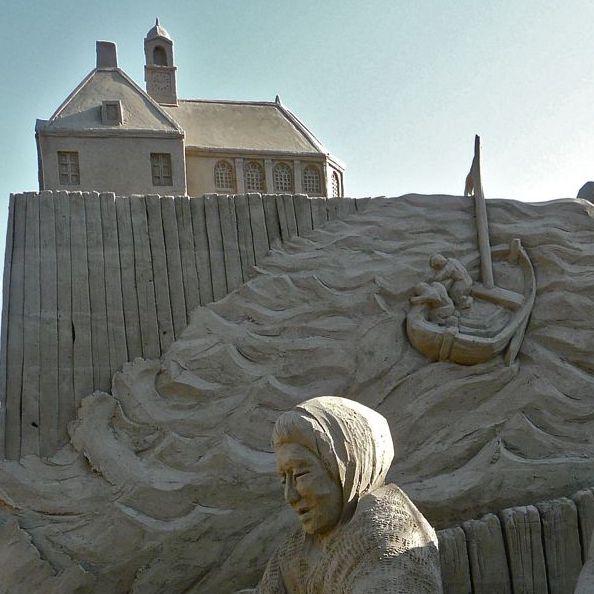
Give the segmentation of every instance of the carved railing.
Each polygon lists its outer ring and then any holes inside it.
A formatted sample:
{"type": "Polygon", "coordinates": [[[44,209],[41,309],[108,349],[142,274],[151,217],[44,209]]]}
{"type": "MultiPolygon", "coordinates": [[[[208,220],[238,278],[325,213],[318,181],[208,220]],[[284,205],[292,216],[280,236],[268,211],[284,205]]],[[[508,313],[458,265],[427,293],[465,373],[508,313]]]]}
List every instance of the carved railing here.
{"type": "Polygon", "coordinates": [[[560,498],[533,505],[509,508],[497,513],[490,513],[477,520],[468,521],[458,526],[439,531],[438,536],[440,551],[444,594],[573,594],[581,568],[589,553],[588,549],[594,524],[594,489],[586,489],[576,493],[570,498],[560,498]]]}

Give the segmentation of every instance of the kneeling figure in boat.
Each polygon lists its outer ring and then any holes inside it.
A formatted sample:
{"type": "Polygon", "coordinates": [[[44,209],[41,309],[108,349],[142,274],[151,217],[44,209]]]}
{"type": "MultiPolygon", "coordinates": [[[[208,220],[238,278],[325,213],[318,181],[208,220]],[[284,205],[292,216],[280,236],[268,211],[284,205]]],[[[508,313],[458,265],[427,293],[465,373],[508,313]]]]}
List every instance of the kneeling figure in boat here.
{"type": "Polygon", "coordinates": [[[431,256],[430,261],[431,268],[435,271],[433,280],[442,283],[446,288],[455,305],[460,308],[466,309],[472,305],[473,300],[470,294],[473,283],[472,279],[465,267],[460,261],[454,258],[448,258],[438,253],[431,256]]]}
{"type": "Polygon", "coordinates": [[[425,304],[429,306],[429,320],[436,323],[449,326],[455,326],[458,322],[458,318],[455,306],[444,285],[439,282],[426,283],[422,282],[415,286],[415,295],[410,298],[411,304],[425,304]]]}

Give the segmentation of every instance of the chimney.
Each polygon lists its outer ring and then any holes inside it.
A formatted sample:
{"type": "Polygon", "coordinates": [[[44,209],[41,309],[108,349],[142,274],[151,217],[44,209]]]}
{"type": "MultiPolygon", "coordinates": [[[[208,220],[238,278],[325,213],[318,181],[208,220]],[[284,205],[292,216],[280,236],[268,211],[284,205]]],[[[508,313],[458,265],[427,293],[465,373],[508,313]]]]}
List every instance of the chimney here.
{"type": "Polygon", "coordinates": [[[115,42],[103,41],[96,41],[97,67],[98,69],[105,68],[118,68],[117,59],[117,48],[115,42]]]}

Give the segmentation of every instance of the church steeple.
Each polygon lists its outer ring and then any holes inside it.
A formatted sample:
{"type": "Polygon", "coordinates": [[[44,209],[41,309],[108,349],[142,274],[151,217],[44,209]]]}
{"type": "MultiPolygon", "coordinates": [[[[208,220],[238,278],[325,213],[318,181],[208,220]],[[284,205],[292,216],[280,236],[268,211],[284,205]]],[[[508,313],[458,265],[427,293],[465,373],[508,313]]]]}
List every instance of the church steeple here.
{"type": "Polygon", "coordinates": [[[160,104],[177,105],[176,78],[176,67],[174,63],[173,42],[167,31],[159,23],[158,17],[155,24],[149,31],[144,41],[145,61],[145,77],[147,93],[160,104]]]}

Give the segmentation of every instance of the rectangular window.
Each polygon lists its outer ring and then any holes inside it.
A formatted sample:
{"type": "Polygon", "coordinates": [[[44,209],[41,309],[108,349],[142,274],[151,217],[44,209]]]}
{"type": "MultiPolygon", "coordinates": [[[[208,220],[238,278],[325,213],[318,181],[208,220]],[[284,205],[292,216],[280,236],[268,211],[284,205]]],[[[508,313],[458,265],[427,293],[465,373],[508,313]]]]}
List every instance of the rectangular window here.
{"type": "Polygon", "coordinates": [[[171,157],[169,153],[151,153],[150,157],[151,159],[152,182],[154,186],[172,186],[172,176],[171,157]]]}
{"type": "Polygon", "coordinates": [[[78,152],[70,151],[58,151],[58,161],[59,183],[63,186],[76,186],[80,185],[79,159],[78,152]]]}
{"type": "Polygon", "coordinates": [[[102,123],[106,125],[119,125],[123,123],[122,107],[120,101],[103,101],[101,109],[102,123]]]}

